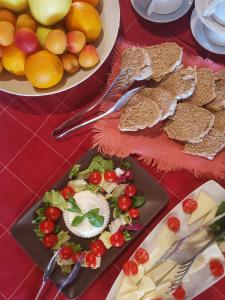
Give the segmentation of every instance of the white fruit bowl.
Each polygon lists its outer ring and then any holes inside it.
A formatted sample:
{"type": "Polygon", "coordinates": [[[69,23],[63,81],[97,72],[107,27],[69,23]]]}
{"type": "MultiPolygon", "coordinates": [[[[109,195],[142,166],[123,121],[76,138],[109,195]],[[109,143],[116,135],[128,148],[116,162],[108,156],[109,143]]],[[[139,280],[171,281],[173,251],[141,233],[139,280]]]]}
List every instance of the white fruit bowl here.
{"type": "Polygon", "coordinates": [[[76,74],[72,75],[67,75],[65,72],[63,79],[55,86],[51,88],[47,89],[38,89],[34,88],[28,80],[24,77],[18,77],[11,74],[5,71],[0,75],[0,90],[11,94],[25,96],[42,96],[49,95],[65,91],[78,85],[83,82],[96,72],[108,57],[115,43],[118,33],[120,22],[120,11],[119,0],[101,0],[100,7],[100,11],[103,28],[101,36],[96,44],[98,52],[100,56],[100,63],[92,69],[88,70],[79,70],[76,74]]]}

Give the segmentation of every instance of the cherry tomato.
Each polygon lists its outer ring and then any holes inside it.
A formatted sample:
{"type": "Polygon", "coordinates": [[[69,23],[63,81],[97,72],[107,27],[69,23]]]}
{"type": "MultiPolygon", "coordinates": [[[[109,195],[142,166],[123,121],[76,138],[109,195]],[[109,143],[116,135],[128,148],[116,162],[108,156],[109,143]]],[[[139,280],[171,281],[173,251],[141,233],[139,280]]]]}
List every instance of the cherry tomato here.
{"type": "Polygon", "coordinates": [[[171,217],[169,217],[167,221],[167,226],[168,224],[169,229],[175,232],[177,232],[180,228],[180,221],[177,217],[173,216],[171,217]]]}
{"type": "Polygon", "coordinates": [[[110,182],[117,182],[118,178],[115,172],[113,171],[107,171],[104,173],[104,177],[105,181],[110,182]]]}
{"type": "Polygon", "coordinates": [[[137,274],[138,272],[138,266],[136,262],[132,260],[125,262],[123,266],[123,271],[126,276],[133,276],[137,274]]]}
{"type": "Polygon", "coordinates": [[[197,209],[198,205],[197,201],[193,199],[188,199],[184,200],[182,204],[183,208],[183,210],[187,213],[191,214],[192,213],[197,209]]]}
{"type": "Polygon", "coordinates": [[[95,268],[97,260],[96,261],[96,257],[92,252],[88,252],[85,257],[85,259],[86,265],[90,268],[95,268]]]}
{"type": "Polygon", "coordinates": [[[116,247],[120,247],[124,245],[125,241],[123,233],[122,233],[118,231],[118,232],[115,233],[111,235],[110,240],[110,241],[112,245],[112,246],[116,247]]]}
{"type": "Polygon", "coordinates": [[[134,184],[130,184],[126,187],[125,191],[126,195],[130,197],[131,197],[135,196],[137,192],[137,188],[136,187],[134,184]]]}
{"type": "Polygon", "coordinates": [[[52,220],[51,220],[45,219],[47,220],[43,220],[40,224],[39,227],[41,232],[45,234],[49,234],[53,232],[55,227],[55,225],[52,220]]]}
{"type": "Polygon", "coordinates": [[[95,254],[95,256],[100,257],[101,257],[105,254],[106,250],[106,248],[104,244],[101,240],[97,239],[99,240],[92,241],[90,245],[90,250],[93,251],[91,252],[95,254]]]}
{"type": "Polygon", "coordinates": [[[83,252],[79,251],[75,253],[73,253],[71,258],[73,262],[74,263],[75,263],[79,260],[78,259],[82,253],[83,252]]]}
{"type": "Polygon", "coordinates": [[[125,195],[121,195],[118,200],[118,208],[119,206],[120,210],[125,211],[125,212],[129,210],[132,204],[132,202],[129,196],[125,195]]]}
{"type": "Polygon", "coordinates": [[[132,219],[135,219],[139,218],[140,214],[139,209],[137,208],[132,208],[129,210],[129,214],[132,219]]]}
{"type": "Polygon", "coordinates": [[[45,235],[43,239],[43,244],[46,246],[44,247],[51,248],[57,243],[58,239],[57,235],[53,233],[45,235]]]}
{"type": "Polygon", "coordinates": [[[63,188],[60,192],[60,193],[64,198],[65,199],[67,200],[75,194],[75,191],[69,186],[67,186],[63,188]]]}
{"type": "Polygon", "coordinates": [[[91,173],[88,178],[89,183],[96,185],[97,185],[101,182],[102,178],[101,173],[99,171],[95,171],[91,173]]]}
{"type": "Polygon", "coordinates": [[[60,257],[63,259],[68,259],[72,257],[73,253],[73,251],[71,247],[67,245],[66,245],[64,246],[63,246],[60,252],[60,257]]]}
{"type": "Polygon", "coordinates": [[[209,263],[210,269],[211,272],[214,277],[219,277],[223,275],[224,273],[224,267],[220,260],[218,259],[211,259],[209,263]]]}
{"type": "Polygon", "coordinates": [[[149,259],[149,255],[147,251],[143,248],[139,248],[135,253],[135,260],[136,260],[138,264],[142,264],[146,263],[149,259]]]}
{"type": "Polygon", "coordinates": [[[52,206],[51,206],[45,209],[45,215],[47,218],[52,220],[53,221],[57,221],[61,216],[61,210],[59,208],[52,206]]]}
{"type": "Polygon", "coordinates": [[[173,297],[177,300],[181,300],[185,299],[185,295],[186,295],[185,291],[181,286],[179,287],[172,293],[173,297]]]}

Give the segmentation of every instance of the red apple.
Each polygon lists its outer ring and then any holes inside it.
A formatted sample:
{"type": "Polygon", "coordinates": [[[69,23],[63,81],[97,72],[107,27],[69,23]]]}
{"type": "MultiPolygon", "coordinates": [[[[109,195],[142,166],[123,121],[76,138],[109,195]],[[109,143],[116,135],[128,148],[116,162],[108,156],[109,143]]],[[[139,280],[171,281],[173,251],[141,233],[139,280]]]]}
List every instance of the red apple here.
{"type": "Polygon", "coordinates": [[[22,51],[29,54],[32,53],[37,52],[35,51],[39,50],[40,46],[38,39],[35,34],[31,29],[27,28],[21,28],[17,30],[15,34],[15,43],[18,48],[22,51]]]}

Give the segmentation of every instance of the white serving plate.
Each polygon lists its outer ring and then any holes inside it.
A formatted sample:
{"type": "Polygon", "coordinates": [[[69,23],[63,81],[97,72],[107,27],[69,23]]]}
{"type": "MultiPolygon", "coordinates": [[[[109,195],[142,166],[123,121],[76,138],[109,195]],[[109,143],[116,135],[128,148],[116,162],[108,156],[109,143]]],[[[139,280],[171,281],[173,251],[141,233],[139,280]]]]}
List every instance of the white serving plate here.
{"type": "MultiPolygon", "coordinates": [[[[153,242],[155,238],[158,234],[165,223],[169,216],[178,216],[181,222],[181,228],[178,234],[182,236],[187,235],[189,230],[193,230],[199,226],[201,222],[197,222],[191,226],[187,224],[187,222],[190,216],[189,214],[184,215],[183,209],[181,203],[186,199],[190,197],[196,198],[200,191],[204,191],[212,197],[218,204],[225,199],[225,189],[216,182],[212,180],[210,180],[195,190],[186,197],[172,210],[167,214],[138,247],[142,247],[149,251],[151,259],[151,252],[154,248],[154,244],[153,242]]],[[[216,257],[222,261],[225,269],[225,260],[223,255],[215,243],[207,249],[203,254],[206,264],[202,267],[198,268],[195,272],[188,276],[188,280],[185,280],[182,284],[186,292],[186,300],[192,299],[213,285],[225,276],[225,273],[222,277],[216,278],[211,275],[207,262],[212,258],[216,257]]],[[[115,300],[120,284],[121,280],[124,276],[123,271],[121,271],[114,283],[106,299],[107,300],[115,300]]],[[[173,297],[169,298],[167,299],[174,299],[173,297]]]]}
{"type": "Polygon", "coordinates": [[[67,90],[76,86],[84,81],[94,74],[102,65],[109,55],[115,43],[117,37],[120,24],[120,9],[119,0],[101,0],[101,4],[99,8],[102,22],[103,28],[102,34],[100,38],[96,43],[97,49],[100,56],[100,63],[92,69],[88,70],[81,70],[73,75],[67,75],[65,72],[63,79],[55,86],[51,88],[47,89],[35,89],[31,84],[26,78],[25,76],[19,77],[13,75],[5,71],[0,76],[0,90],[8,93],[17,95],[26,96],[44,96],[61,92],[67,90]]]}

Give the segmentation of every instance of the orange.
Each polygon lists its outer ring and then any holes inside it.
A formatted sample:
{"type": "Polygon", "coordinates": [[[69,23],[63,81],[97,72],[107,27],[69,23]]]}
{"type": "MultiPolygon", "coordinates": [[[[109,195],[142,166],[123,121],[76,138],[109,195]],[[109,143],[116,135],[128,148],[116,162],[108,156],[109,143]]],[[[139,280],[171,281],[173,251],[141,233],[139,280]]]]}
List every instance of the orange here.
{"type": "Polygon", "coordinates": [[[45,50],[41,50],[29,56],[26,61],[25,66],[25,73],[28,79],[34,87],[43,89],[45,88],[49,88],[55,85],[62,79],[63,75],[63,67],[61,61],[58,56],[45,50]]]}
{"type": "Polygon", "coordinates": [[[10,11],[5,9],[0,9],[0,21],[6,21],[14,25],[16,24],[16,20],[17,20],[16,16],[10,11]]]}
{"type": "MultiPolygon", "coordinates": [[[[100,1],[101,0],[81,0],[82,2],[86,2],[90,4],[95,7],[97,6],[100,1]]],[[[73,2],[77,2],[79,0],[73,0],[73,2]]]]}
{"type": "Polygon", "coordinates": [[[26,54],[24,53],[13,44],[9,46],[3,48],[2,63],[5,69],[9,71],[9,72],[19,76],[21,76],[25,75],[24,71],[24,67],[26,58],[26,54]]]}
{"type": "Polygon", "coordinates": [[[78,1],[73,3],[71,7],[69,12],[66,17],[66,24],[68,31],[79,30],[77,31],[82,31],[86,36],[87,37],[87,41],[90,42],[95,41],[99,36],[101,32],[102,25],[100,17],[97,10],[91,5],[88,3],[78,1]]]}

